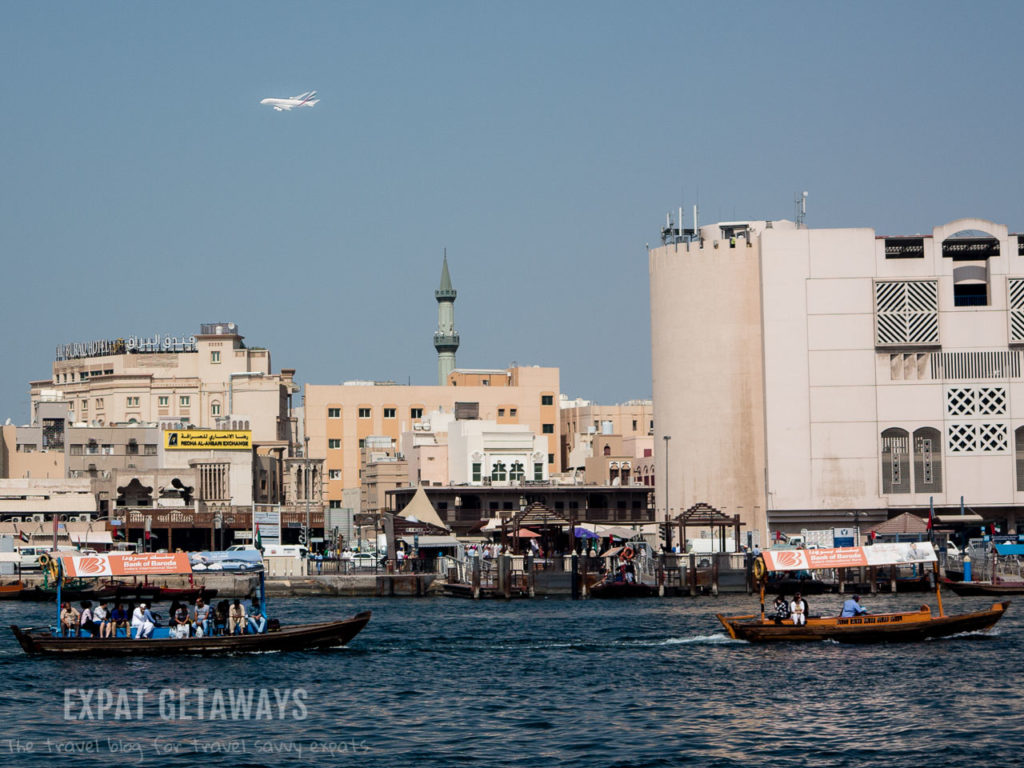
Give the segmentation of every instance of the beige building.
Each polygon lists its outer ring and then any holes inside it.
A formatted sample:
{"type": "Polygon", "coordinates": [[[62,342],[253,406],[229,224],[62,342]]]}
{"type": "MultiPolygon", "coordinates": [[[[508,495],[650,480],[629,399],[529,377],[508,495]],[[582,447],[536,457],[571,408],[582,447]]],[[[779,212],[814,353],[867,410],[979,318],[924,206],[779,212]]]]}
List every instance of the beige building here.
{"type": "Polygon", "coordinates": [[[402,386],[391,383],[355,382],[338,385],[304,385],[305,433],[310,441],[310,456],[323,458],[327,481],[327,498],[329,506],[341,508],[344,490],[361,488],[360,459],[367,437],[385,437],[398,447],[403,432],[410,432],[430,411],[445,411],[467,418],[491,419],[499,423],[522,424],[546,440],[544,461],[549,472],[556,465],[560,442],[560,425],[558,409],[559,373],[557,368],[518,367],[500,371],[453,371],[449,376],[449,386],[402,386]]]}
{"type": "Polygon", "coordinates": [[[672,239],[649,252],[656,464],[670,466],[668,486],[658,482],[658,514],[705,501],[730,514],[740,512],[748,526],[761,531],[876,524],[899,511],[958,510],[961,500],[986,519],[1013,531],[1024,499],[1024,235],[1010,234],[1005,226],[981,219],[961,219],[912,236],[880,236],[870,229],[806,229],[789,222],[731,222],[702,227],[695,237],[672,239]]]}
{"type": "Polygon", "coordinates": [[[178,337],[124,338],[58,346],[51,379],[31,382],[32,422],[35,426],[40,403],[65,402],[72,423],[93,426],[139,423],[189,424],[205,428],[226,427],[231,420],[248,420],[257,441],[295,442],[294,424],[290,415],[290,397],[295,388],[293,369],[272,374],[269,349],[247,347],[234,323],[203,324],[198,335],[178,337]]]}
{"type": "Polygon", "coordinates": [[[610,406],[594,404],[589,401],[580,399],[571,400],[563,395],[560,401],[561,441],[561,465],[564,471],[571,472],[584,468],[587,459],[595,455],[592,444],[595,436],[600,434],[621,436],[624,440],[635,439],[642,448],[649,448],[651,441],[642,439],[652,437],[654,429],[653,401],[643,399],[631,400],[624,403],[610,406]]]}

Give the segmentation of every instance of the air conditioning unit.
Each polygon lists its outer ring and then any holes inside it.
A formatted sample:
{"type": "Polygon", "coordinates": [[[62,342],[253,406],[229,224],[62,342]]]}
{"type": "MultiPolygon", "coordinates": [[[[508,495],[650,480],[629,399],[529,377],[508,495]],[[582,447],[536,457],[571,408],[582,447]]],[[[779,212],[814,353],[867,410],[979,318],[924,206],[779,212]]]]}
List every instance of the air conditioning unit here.
{"type": "Polygon", "coordinates": [[[22,523],[23,519],[24,518],[17,516],[9,518],[6,522],[18,523],[22,523]]]}
{"type": "Polygon", "coordinates": [[[78,515],[73,517],[74,520],[80,522],[89,522],[91,519],[91,515],[87,514],[78,515]]]}
{"type": "Polygon", "coordinates": [[[45,514],[33,514],[31,517],[31,521],[40,523],[45,522],[45,514]]]}

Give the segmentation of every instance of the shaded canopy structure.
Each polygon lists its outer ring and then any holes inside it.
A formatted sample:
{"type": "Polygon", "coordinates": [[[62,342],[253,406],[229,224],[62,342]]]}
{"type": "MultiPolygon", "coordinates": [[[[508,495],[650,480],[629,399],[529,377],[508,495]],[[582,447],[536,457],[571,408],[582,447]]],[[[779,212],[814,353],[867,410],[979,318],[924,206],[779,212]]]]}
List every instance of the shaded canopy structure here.
{"type": "Polygon", "coordinates": [[[928,525],[926,520],[909,512],[905,512],[884,522],[874,528],[874,532],[879,535],[906,534],[922,534],[927,533],[928,525]]]}
{"type": "Polygon", "coordinates": [[[421,486],[410,501],[397,515],[408,520],[412,520],[438,527],[447,531],[448,527],[440,517],[421,486]]]}
{"type": "Polygon", "coordinates": [[[700,502],[681,513],[673,521],[679,528],[680,541],[685,547],[687,527],[710,528],[713,540],[717,537],[721,543],[717,551],[724,552],[726,548],[726,530],[732,527],[735,551],[740,551],[740,527],[744,525],[738,514],[730,516],[704,502],[700,502]]]}

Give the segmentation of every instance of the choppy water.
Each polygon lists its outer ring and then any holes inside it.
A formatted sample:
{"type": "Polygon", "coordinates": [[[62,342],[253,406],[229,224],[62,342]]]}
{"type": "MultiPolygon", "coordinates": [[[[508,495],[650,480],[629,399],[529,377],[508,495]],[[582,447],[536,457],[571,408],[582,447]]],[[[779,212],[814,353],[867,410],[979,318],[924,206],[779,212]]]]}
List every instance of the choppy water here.
{"type": "MultiPolygon", "coordinates": [[[[37,660],[24,655],[6,628],[0,636],[0,670],[6,694],[0,701],[0,763],[23,766],[124,766],[128,765],[593,766],[1007,766],[1024,765],[1024,733],[1021,665],[1024,660],[1024,605],[1015,605],[993,632],[907,645],[848,647],[830,643],[765,647],[728,640],[714,613],[750,611],[753,598],[733,596],[725,598],[574,602],[565,600],[471,602],[451,599],[275,600],[271,608],[284,620],[314,620],[372,609],[375,617],[349,648],[331,651],[199,659],[37,660]],[[255,689],[249,719],[232,720],[231,698],[241,689],[255,689]],[[186,689],[205,688],[203,719],[197,719],[197,693],[186,689]],[[98,698],[112,696],[111,708],[98,720],[98,698]],[[93,690],[89,701],[65,688],[93,690]]],[[[0,603],[1,624],[41,624],[53,616],[50,606],[0,603]]],[[[865,600],[870,610],[915,606],[933,596],[880,596],[865,600]]],[[[975,609],[992,601],[943,595],[947,613],[975,609]]],[[[836,596],[821,596],[812,603],[812,613],[840,604],[836,596]]]]}

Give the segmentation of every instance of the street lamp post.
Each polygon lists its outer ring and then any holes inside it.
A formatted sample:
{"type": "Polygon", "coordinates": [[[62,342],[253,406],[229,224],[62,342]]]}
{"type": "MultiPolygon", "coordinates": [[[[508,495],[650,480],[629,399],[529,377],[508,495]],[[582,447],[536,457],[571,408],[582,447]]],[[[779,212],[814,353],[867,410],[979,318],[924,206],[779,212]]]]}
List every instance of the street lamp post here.
{"type": "Polygon", "coordinates": [[[666,535],[666,539],[669,539],[668,531],[670,530],[669,511],[669,442],[671,439],[671,435],[664,435],[665,455],[665,479],[664,483],[665,493],[665,513],[666,535]]]}
{"type": "Polygon", "coordinates": [[[308,549],[310,546],[310,498],[311,494],[310,481],[309,450],[309,438],[307,434],[304,438],[305,479],[306,503],[306,512],[304,541],[303,543],[308,549]]]}

